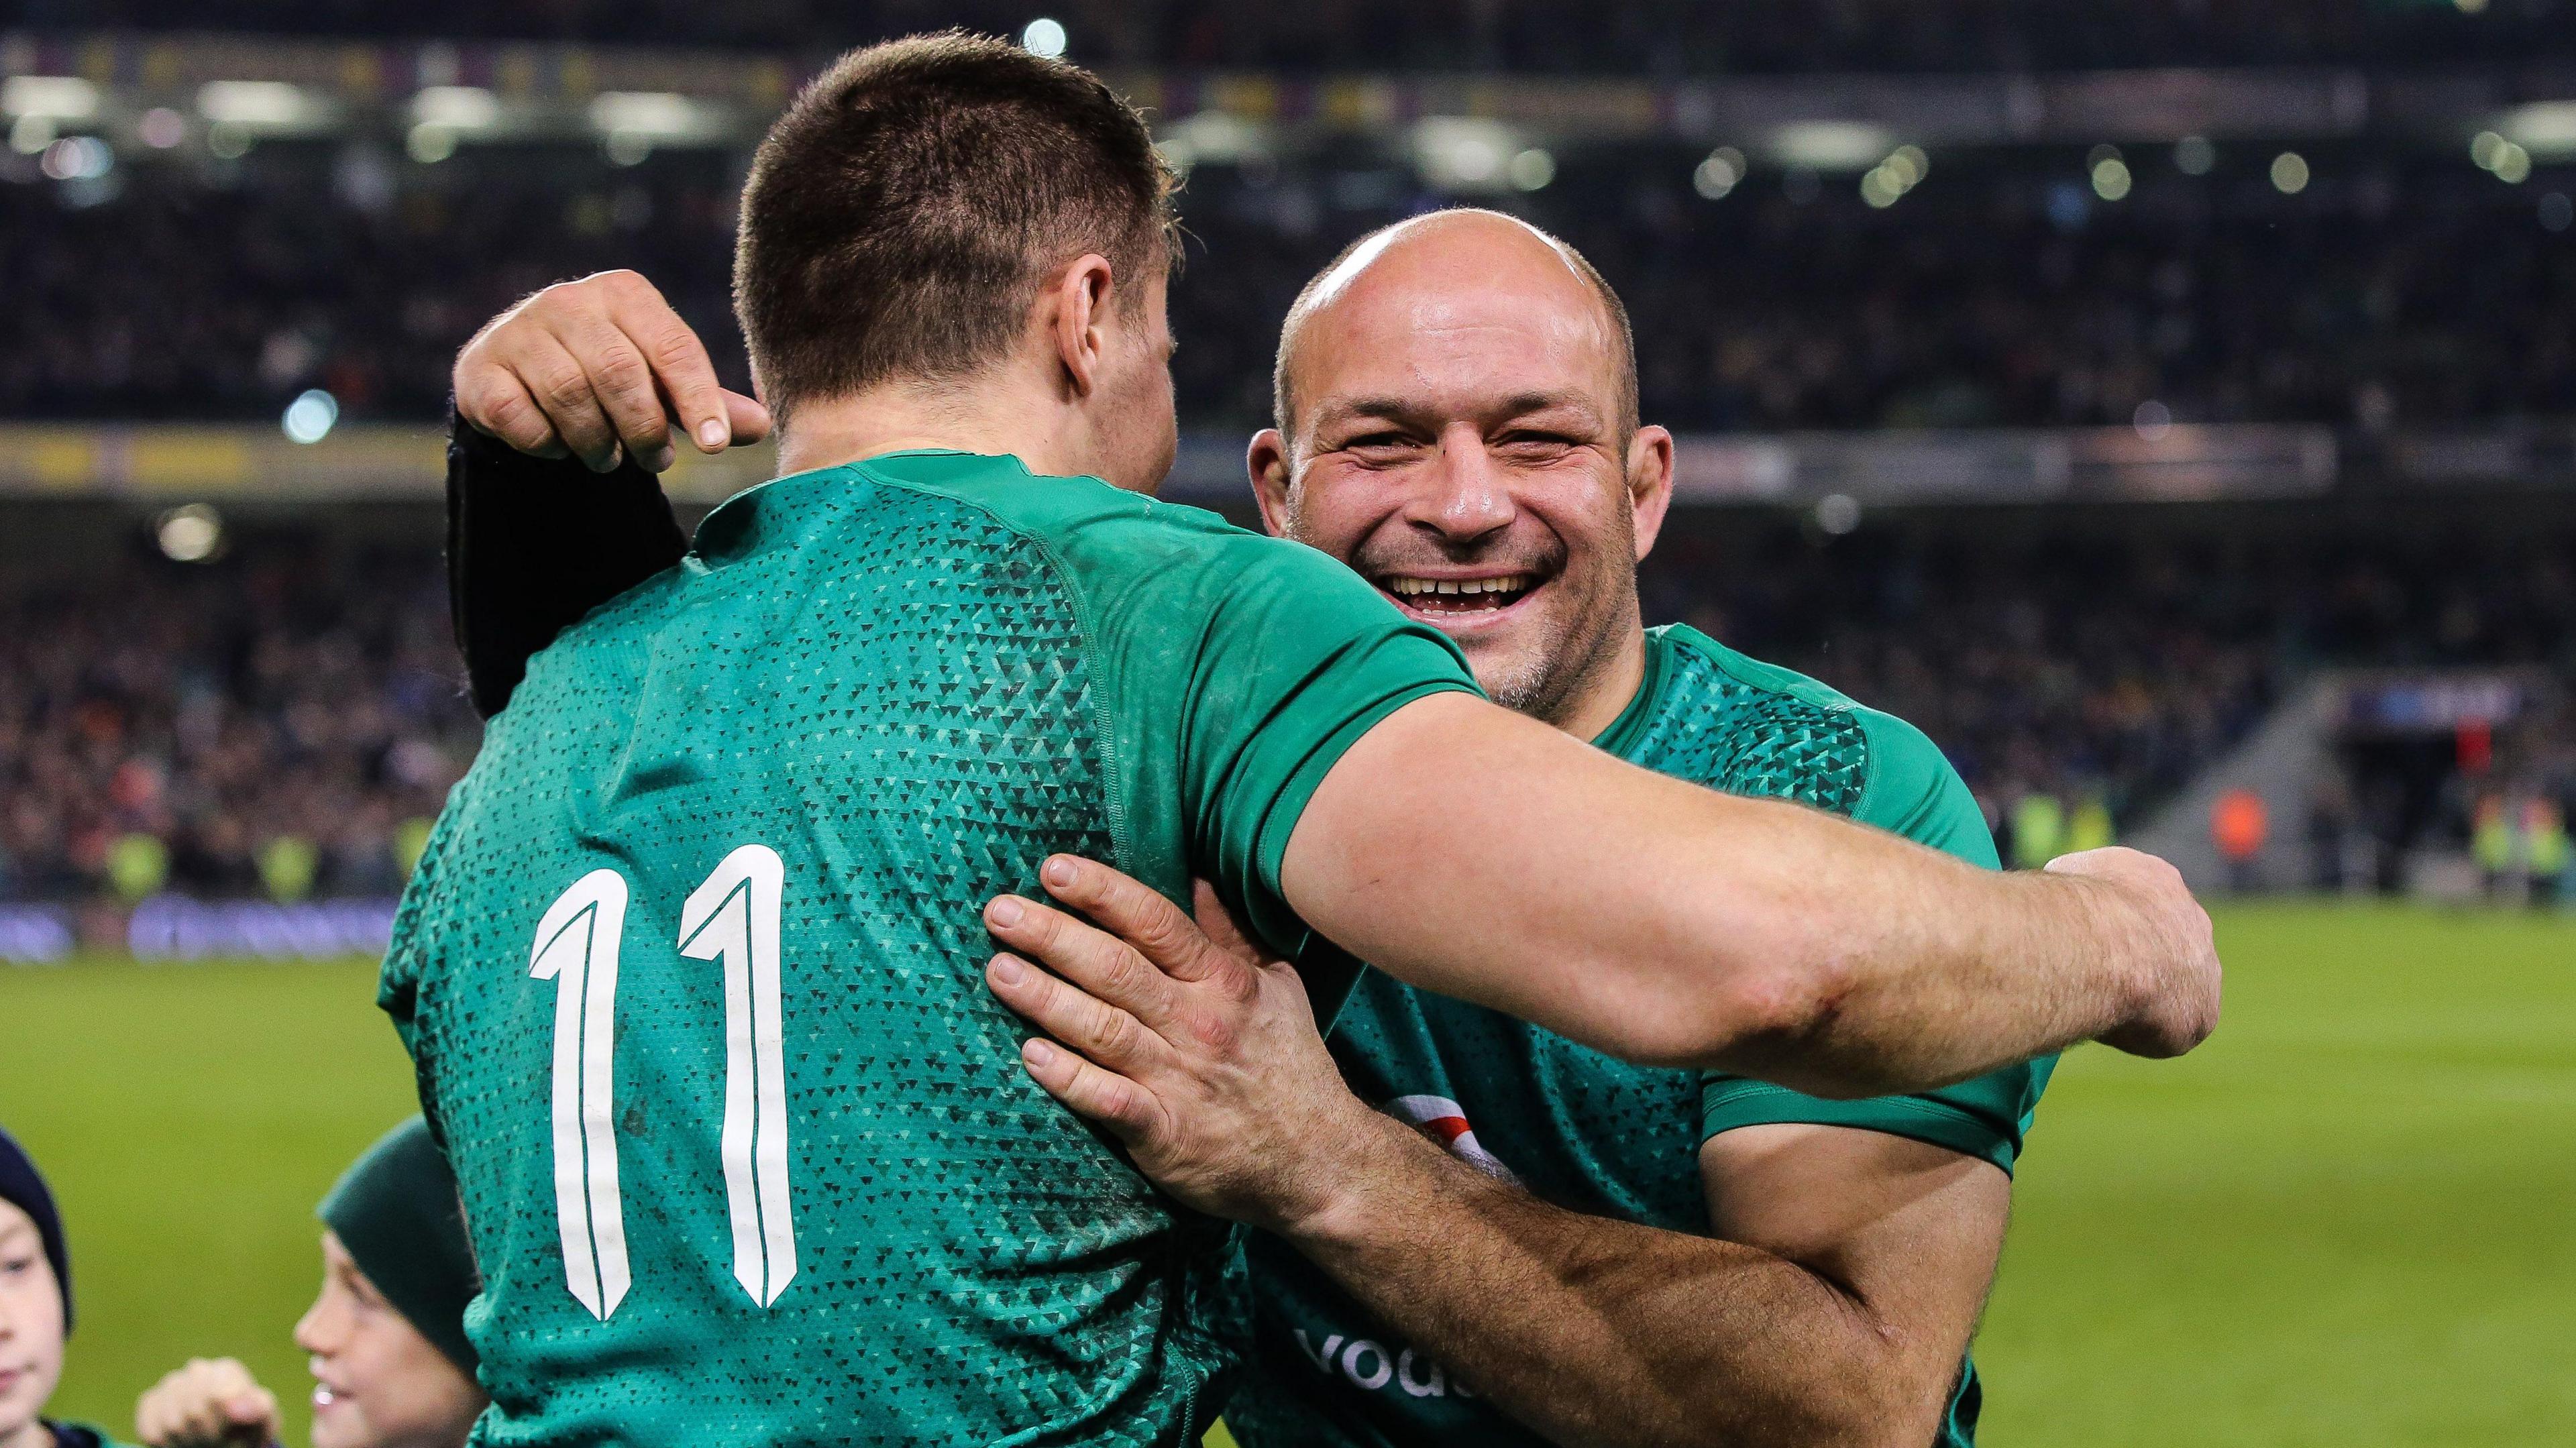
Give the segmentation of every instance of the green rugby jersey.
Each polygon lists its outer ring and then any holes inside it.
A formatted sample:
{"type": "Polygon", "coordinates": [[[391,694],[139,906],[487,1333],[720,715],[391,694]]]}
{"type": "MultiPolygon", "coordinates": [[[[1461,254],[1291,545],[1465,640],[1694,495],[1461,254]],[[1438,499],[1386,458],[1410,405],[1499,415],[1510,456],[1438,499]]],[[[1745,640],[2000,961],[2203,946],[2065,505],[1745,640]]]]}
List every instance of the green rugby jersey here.
{"type": "MultiPolygon", "coordinates": [[[[1697,1153],[1706,1138],[1755,1123],[1826,1123],[1880,1130],[1931,1142],[2011,1169],[2054,1057],[1924,1095],[1834,1102],[1734,1076],[1628,1065],[1525,1022],[1369,973],[1341,1009],[1330,1044],[1347,1080],[1362,1097],[1444,1139],[1455,1153],[1571,1209],[1697,1234],[1710,1229],[1697,1153]]],[[[1972,797],[1942,755],[1917,729],[1788,671],[1753,661],[1684,626],[1649,630],[1646,677],[1635,699],[1596,743],[1643,767],[1732,792],[1795,799],[1896,832],[1990,868],[1997,864],[1991,837],[1972,797]]],[[[1246,1382],[1225,1417],[1246,1448],[1407,1448],[1427,1443],[1539,1446],[1543,1444],[1393,1332],[1278,1238],[1254,1233],[1248,1244],[1255,1298],[1255,1342],[1246,1382]]],[[[1964,1364],[1941,1441],[1953,1448],[1972,1443],[1980,1393],[1972,1364],[1964,1364]]]]}
{"type": "Polygon", "coordinates": [[[1014,459],[925,451],[774,480],[716,509],[682,562],[599,607],[538,655],[443,814],[401,909],[381,986],[455,1168],[484,1285],[465,1320],[494,1403],[475,1431],[479,1443],[1182,1445],[1213,1418],[1242,1339],[1226,1227],[1177,1212],[1100,1137],[1029,1082],[1016,1057],[1024,1027],[984,989],[983,902],[1006,890],[1033,894],[1042,858],[1060,850],[1108,861],[1186,903],[1192,874],[1211,878],[1274,947],[1296,953],[1308,938],[1276,883],[1285,842],[1319,778],[1365,728],[1413,698],[1475,686],[1455,648],[1324,555],[1088,480],[1034,477],[1014,459]]]}

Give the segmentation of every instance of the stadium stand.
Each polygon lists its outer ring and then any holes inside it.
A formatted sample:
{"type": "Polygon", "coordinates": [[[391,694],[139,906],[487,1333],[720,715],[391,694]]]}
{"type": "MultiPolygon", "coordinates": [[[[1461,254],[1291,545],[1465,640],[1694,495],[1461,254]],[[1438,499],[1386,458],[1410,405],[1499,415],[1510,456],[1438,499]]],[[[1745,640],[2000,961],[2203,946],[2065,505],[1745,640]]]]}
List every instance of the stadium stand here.
{"type": "MultiPolygon", "coordinates": [[[[2093,68],[2109,66],[2527,60],[2535,49],[2565,49],[2572,13],[2564,0],[2300,0],[2249,8],[2210,0],[2118,0],[2074,7],[2041,0],[1839,0],[1814,6],[1720,6],[1672,0],[1605,8],[1572,0],[1326,0],[1290,7],[1232,5],[1196,0],[1068,0],[1051,7],[1081,39],[1078,57],[1090,64],[1142,63],[1299,71],[1416,69],[1647,72],[2093,68]]],[[[433,8],[387,7],[356,0],[21,0],[0,12],[0,25],[463,38],[579,38],[583,41],[829,49],[952,23],[1015,33],[1033,10],[995,0],[735,0],[463,0],[433,8]]]]}
{"type": "MultiPolygon", "coordinates": [[[[2575,540],[2562,523],[2507,543],[2489,528],[2323,539],[2280,528],[2127,532],[2002,529],[1972,513],[1887,523],[1837,540],[1758,514],[1694,513],[1670,529],[1647,574],[1648,617],[1679,620],[1920,723],[1956,761],[2009,843],[2019,803],[2038,795],[2071,811],[2098,802],[2118,821],[2138,819],[2255,722],[2296,672],[2323,663],[2536,665],[2576,673],[2565,621],[2576,614],[2575,540]]],[[[138,899],[165,888],[214,897],[384,896],[396,888],[428,818],[472,754],[478,735],[448,636],[436,559],[425,552],[249,529],[231,556],[197,566],[132,552],[75,580],[11,578],[0,598],[0,900],[138,899]]],[[[2505,743],[2511,766],[2485,785],[2576,806],[2576,760],[2544,716],[2505,743]]],[[[2392,851],[2431,833],[2466,844],[2482,795],[2454,786],[2451,797],[2374,804],[2374,829],[2392,851]]],[[[2355,776],[2364,795],[2408,759],[2393,755],[2355,776]]]]}
{"type": "MultiPolygon", "coordinates": [[[[1637,317],[1646,416],[1688,431],[2128,423],[2151,400],[2179,422],[2320,422],[2364,431],[2576,412],[2576,245],[2534,212],[2534,198],[2460,166],[2435,175],[2375,162],[2328,194],[2286,198],[2264,184],[2202,185],[2169,169],[2121,207],[2105,206],[2048,160],[1982,166],[1881,213],[1843,187],[1800,204],[1773,179],[1715,203],[1692,194],[1688,156],[1592,157],[1518,208],[1592,256],[1637,317]]],[[[326,387],[350,418],[434,419],[454,351],[482,320],[545,282],[623,264],[653,277],[728,359],[738,356],[727,309],[730,177],[702,156],[609,176],[584,153],[460,159],[399,189],[383,156],[358,147],[267,157],[221,186],[174,166],[138,166],[119,195],[74,208],[48,185],[0,186],[0,414],[45,418],[271,417],[304,387],[326,387]]],[[[1187,197],[1191,261],[1174,290],[1184,422],[1227,431],[1254,427],[1268,411],[1268,352],[1289,298],[1349,237],[1442,199],[1405,176],[1355,160],[1348,168],[1201,167],[1187,197]]]]}

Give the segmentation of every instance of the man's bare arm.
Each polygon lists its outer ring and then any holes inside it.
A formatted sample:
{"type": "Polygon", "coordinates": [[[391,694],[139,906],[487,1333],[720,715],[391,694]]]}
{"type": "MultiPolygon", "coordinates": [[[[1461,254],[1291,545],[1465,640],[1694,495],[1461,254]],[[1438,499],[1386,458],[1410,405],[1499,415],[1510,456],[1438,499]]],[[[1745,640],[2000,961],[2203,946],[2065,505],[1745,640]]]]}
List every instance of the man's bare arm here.
{"type": "Polygon", "coordinates": [[[1346,949],[1410,984],[1486,1004],[1632,1061],[1720,1068],[1822,1094],[1861,1096],[1930,1089],[2094,1037],[2151,1056],[2187,1051],[2216,1025],[2220,975],[2207,917],[2164,863],[2121,849],[2070,857],[2046,874],[2000,874],[1801,806],[1720,794],[1638,768],[1472,696],[1443,693],[1401,707],[1353,744],[1327,774],[1296,825],[1281,872],[1282,891],[1302,918],[1346,949]]]}
{"type": "MultiPolygon", "coordinates": [[[[1323,1207],[1280,1227],[1287,1240],[1406,1341],[1551,1441],[1590,1448],[1681,1448],[1733,1445],[1913,1448],[1933,1441],[1998,1254],[2010,1188],[1992,1165],[1921,1143],[1834,1127],[1752,1129],[1822,1134],[1769,1149],[1808,1163],[1764,1162],[1773,1215],[1801,1214],[1800,1257],[1769,1249],[1728,1222],[1707,1238],[1568,1211],[1479,1171],[1382,1115],[1340,1152],[1324,1152],[1302,1164],[1335,1184],[1323,1207]]],[[[1702,1156],[1713,1197],[1741,1196],[1721,1183],[1727,1157],[1718,1140],[1702,1156]]]]}
{"type": "Polygon", "coordinates": [[[1553,1441],[1585,1445],[1917,1445],[1931,1441],[1994,1266],[2010,1191],[2002,1171],[1952,1151],[1874,1132],[1826,1126],[1753,1126],[1721,1134],[1700,1151],[1714,1236],[1691,1235],[1565,1211],[1474,1169],[1356,1099],[1337,1076],[1294,971],[1252,948],[1204,886],[1196,926],[1145,886],[1098,865],[1051,866],[1048,891],[1106,929],[1026,900],[987,915],[998,939],[1022,954],[996,957],[987,976],[999,996],[1071,1050],[1034,1042],[1024,1051],[1032,1076],[1070,1106],[1115,1131],[1145,1173],[1188,1204],[1280,1233],[1409,1343],[1553,1441]]]}

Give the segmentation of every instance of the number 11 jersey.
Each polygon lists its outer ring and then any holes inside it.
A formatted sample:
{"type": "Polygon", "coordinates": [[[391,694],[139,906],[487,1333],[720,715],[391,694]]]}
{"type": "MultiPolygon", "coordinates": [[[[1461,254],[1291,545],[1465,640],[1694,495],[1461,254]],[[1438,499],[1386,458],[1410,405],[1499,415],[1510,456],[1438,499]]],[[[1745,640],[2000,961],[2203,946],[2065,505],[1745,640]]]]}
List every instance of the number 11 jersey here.
{"type": "MultiPolygon", "coordinates": [[[[923,451],[769,482],[710,514],[688,559],[596,610],[537,657],[443,814],[399,915],[380,993],[416,1063],[424,1106],[452,1159],[484,1285],[466,1320],[494,1404],[475,1430],[482,1444],[1195,1444],[1234,1364],[1227,1229],[1173,1209],[1102,1140],[1029,1082],[1016,1058],[1024,1028],[983,989],[985,900],[1034,890],[1039,862],[1059,850],[1105,860],[1186,902],[1190,876],[1207,876],[1274,949],[1305,954],[1309,934],[1278,893],[1278,864],[1305,800],[1350,742],[1413,698],[1475,687],[1455,649],[1324,555],[1086,480],[1036,477],[1012,459],[923,451]]],[[[1350,984],[1316,951],[1310,980],[1326,1010],[1350,984]]]]}

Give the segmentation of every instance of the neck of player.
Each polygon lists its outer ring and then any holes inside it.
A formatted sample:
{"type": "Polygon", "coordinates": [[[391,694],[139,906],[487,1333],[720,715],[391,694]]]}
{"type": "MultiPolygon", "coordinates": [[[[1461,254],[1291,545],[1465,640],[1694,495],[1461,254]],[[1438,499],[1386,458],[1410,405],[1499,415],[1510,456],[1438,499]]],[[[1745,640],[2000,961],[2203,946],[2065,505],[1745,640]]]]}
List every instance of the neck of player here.
{"type": "Polygon", "coordinates": [[[782,476],[836,466],[898,451],[934,449],[1016,457],[1034,473],[1059,477],[1098,473],[1086,419],[1043,386],[1029,386],[1005,367],[963,384],[951,383],[935,390],[917,381],[892,381],[847,396],[799,402],[780,426],[778,466],[782,476]]]}
{"type": "Polygon", "coordinates": [[[1646,640],[1638,606],[1632,600],[1621,623],[1553,698],[1536,701],[1525,711],[1582,741],[1593,742],[1615,722],[1644,685],[1646,640]]]}

